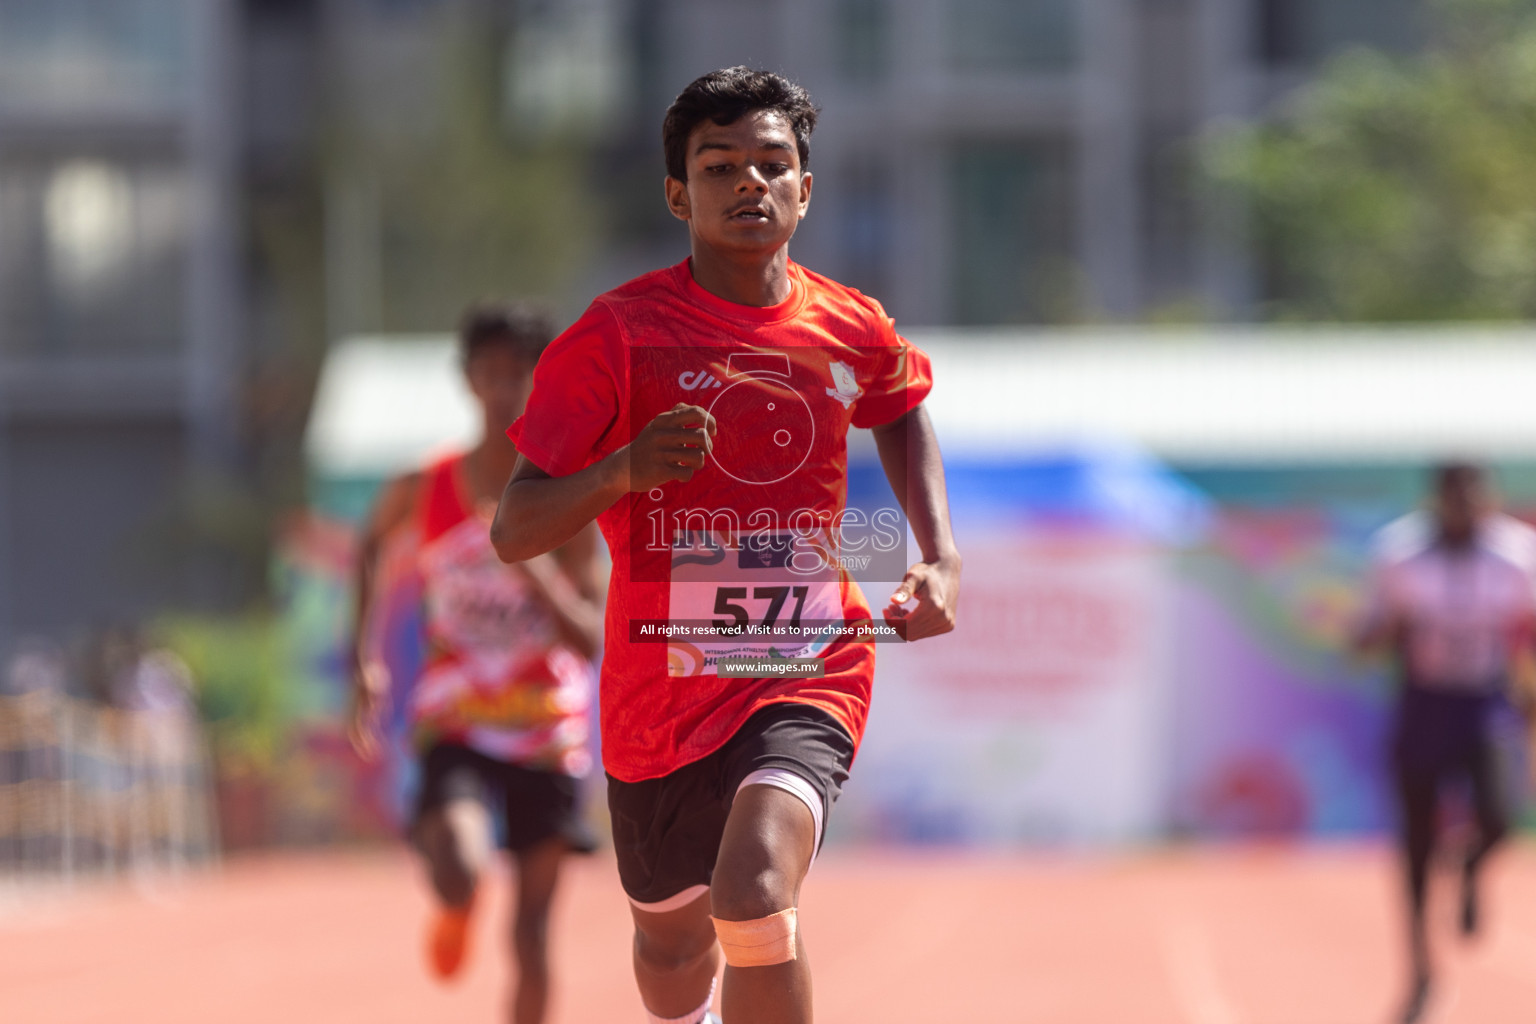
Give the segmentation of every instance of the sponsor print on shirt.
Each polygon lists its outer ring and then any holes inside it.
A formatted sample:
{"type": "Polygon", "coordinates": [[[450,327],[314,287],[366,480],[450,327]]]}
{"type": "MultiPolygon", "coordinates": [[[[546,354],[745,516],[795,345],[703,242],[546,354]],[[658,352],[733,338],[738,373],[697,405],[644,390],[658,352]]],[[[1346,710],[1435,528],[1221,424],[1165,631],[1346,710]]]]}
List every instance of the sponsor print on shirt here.
{"type": "Polygon", "coordinates": [[[721,658],[820,658],[843,634],[842,574],[836,565],[827,531],[809,536],[789,534],[737,534],[707,530],[678,537],[672,548],[669,599],[667,664],[669,677],[716,675],[721,658]]]}
{"type": "Polygon", "coordinates": [[[410,694],[411,713],[419,737],[453,738],[497,759],[579,773],[585,770],[586,710],[590,699],[587,667],[580,657],[560,643],[555,623],[522,575],[499,561],[488,539],[488,523],[472,514],[424,546],[418,561],[424,584],[427,661],[410,694]]]}
{"type": "Polygon", "coordinates": [[[553,622],[521,575],[501,562],[487,539],[488,523],[472,515],[425,546],[420,558],[421,571],[425,580],[426,626],[429,645],[448,649],[489,678],[501,676],[531,649],[544,649],[558,641],[553,622]]]}
{"type": "Polygon", "coordinates": [[[418,719],[435,721],[438,728],[456,732],[474,725],[505,729],[542,729],[584,712],[588,704],[583,665],[575,654],[562,648],[526,660],[518,668],[524,670],[510,678],[490,679],[473,674],[461,663],[445,660],[429,666],[420,677],[412,695],[412,709],[418,719]]]}
{"type": "Polygon", "coordinates": [[[458,664],[446,663],[428,669],[420,678],[411,702],[418,739],[453,739],[492,757],[506,761],[558,770],[571,774],[584,774],[591,760],[586,751],[588,687],[585,667],[571,651],[557,649],[549,653],[549,665],[539,664],[534,677],[492,685],[468,676],[458,664]]]}

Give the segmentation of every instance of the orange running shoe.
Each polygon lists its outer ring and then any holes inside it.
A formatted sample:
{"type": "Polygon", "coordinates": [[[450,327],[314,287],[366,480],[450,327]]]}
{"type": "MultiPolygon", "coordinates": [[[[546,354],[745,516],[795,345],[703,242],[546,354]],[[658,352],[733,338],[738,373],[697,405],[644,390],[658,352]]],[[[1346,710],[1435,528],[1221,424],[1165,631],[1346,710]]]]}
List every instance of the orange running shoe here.
{"type": "Polygon", "coordinates": [[[435,977],[443,981],[451,980],[459,973],[467,957],[470,940],[473,902],[460,907],[441,907],[429,930],[427,951],[429,965],[435,977]]]}

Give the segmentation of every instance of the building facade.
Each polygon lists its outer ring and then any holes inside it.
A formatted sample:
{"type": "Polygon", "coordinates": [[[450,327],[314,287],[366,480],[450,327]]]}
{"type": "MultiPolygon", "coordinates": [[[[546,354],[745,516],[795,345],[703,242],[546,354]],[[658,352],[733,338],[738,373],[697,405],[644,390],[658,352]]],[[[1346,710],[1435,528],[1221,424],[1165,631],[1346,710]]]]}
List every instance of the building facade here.
{"type": "Polygon", "coordinates": [[[669,96],[696,75],[717,66],[745,63],[786,71],[808,87],[824,111],[813,149],[817,209],[795,241],[796,258],[880,296],[899,320],[930,325],[1140,319],[1182,309],[1210,318],[1249,319],[1264,285],[1244,240],[1241,212],[1200,184],[1194,166],[1199,139],[1221,123],[1259,117],[1332,55],[1352,46],[1409,49],[1422,37],[1423,0],[759,0],[646,0],[631,9],[642,74],[636,116],[652,134],[669,96]]]}
{"type": "Polygon", "coordinates": [[[172,504],[198,468],[227,460],[234,442],[233,385],[243,329],[237,256],[235,182],[234,4],[222,0],[117,0],[113,3],[0,1],[0,638],[135,617],[155,602],[199,588],[163,561],[172,504]]]}

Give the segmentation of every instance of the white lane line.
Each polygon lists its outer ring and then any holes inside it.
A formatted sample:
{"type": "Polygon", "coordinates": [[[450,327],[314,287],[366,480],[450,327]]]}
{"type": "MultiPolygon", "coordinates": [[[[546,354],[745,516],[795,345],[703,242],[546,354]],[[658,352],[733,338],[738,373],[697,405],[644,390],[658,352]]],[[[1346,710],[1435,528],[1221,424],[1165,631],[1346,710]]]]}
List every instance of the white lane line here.
{"type": "Polygon", "coordinates": [[[1500,975],[1517,980],[1527,985],[1536,985],[1536,939],[1522,930],[1515,930],[1505,926],[1495,938],[1486,961],[1489,968],[1500,975]]]}
{"type": "Polygon", "coordinates": [[[1193,922],[1184,918],[1165,918],[1159,933],[1160,943],[1174,992],[1189,1024],[1238,1024],[1240,1017],[1220,981],[1209,936],[1193,922]]]}

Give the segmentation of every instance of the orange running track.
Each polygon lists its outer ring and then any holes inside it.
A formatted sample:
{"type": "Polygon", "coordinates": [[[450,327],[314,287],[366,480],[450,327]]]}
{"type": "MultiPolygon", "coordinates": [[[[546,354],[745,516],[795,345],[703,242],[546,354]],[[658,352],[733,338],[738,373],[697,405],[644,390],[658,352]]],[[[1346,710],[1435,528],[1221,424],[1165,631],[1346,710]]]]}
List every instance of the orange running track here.
{"type": "MultiPolygon", "coordinates": [[[[816,972],[818,1021],[827,1024],[1382,1024],[1390,1020],[1399,989],[1397,878],[1389,849],[1364,846],[1196,848],[1104,856],[914,853],[843,848],[828,851],[806,885],[801,918],[816,972]]],[[[240,1024],[498,1022],[507,978],[500,937],[506,907],[504,879],[496,878],[479,921],[480,944],[465,977],[449,988],[426,979],[419,947],[428,904],[418,871],[402,851],[284,855],[242,860],[174,884],[23,894],[0,879],[0,1022],[7,1024],[240,1024]]],[[[1455,941],[1449,898],[1434,908],[1442,981],[1430,1020],[1439,1024],[1497,1024],[1536,1021],[1536,846],[1527,841],[1503,854],[1489,872],[1485,936],[1471,945],[1455,941]]],[[[627,915],[610,856],[572,863],[554,922],[556,1003],[551,1024],[637,1024],[643,1020],[629,974],[627,915]]]]}

